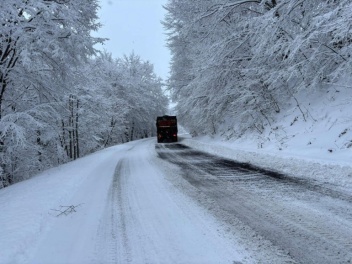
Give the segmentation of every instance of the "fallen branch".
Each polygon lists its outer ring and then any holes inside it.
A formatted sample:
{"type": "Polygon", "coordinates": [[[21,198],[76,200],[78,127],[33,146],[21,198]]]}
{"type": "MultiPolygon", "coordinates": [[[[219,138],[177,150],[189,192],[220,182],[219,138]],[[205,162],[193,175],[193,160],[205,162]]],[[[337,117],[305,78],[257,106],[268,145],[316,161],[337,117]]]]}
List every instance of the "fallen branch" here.
{"type": "Polygon", "coordinates": [[[83,204],[79,204],[79,205],[62,206],[60,206],[60,209],[50,209],[53,211],[60,212],[55,216],[58,217],[62,215],[66,215],[76,212],[76,208],[80,206],[81,205],[83,204]]]}

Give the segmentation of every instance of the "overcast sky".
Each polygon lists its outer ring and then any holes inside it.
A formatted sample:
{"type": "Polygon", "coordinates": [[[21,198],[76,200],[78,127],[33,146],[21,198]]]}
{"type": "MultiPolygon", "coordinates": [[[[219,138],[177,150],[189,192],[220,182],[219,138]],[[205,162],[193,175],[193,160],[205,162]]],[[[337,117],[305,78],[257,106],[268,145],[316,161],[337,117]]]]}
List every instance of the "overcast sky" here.
{"type": "Polygon", "coordinates": [[[115,59],[121,57],[125,54],[128,55],[133,52],[140,56],[142,60],[151,62],[154,66],[155,73],[164,79],[167,78],[169,70],[170,53],[166,45],[164,31],[160,21],[164,19],[165,11],[161,6],[166,4],[168,0],[100,0],[100,4],[101,8],[99,12],[100,21],[103,25],[96,36],[105,37],[111,39],[102,47],[112,54],[115,59]]]}

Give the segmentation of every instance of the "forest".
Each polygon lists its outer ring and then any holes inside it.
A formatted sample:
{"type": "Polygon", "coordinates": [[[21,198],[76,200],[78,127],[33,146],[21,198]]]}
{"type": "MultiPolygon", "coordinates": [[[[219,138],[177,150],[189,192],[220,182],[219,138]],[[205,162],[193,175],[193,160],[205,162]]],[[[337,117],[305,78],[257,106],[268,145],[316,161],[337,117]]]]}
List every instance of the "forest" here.
{"type": "Polygon", "coordinates": [[[299,112],[298,118],[304,121],[314,118],[301,99],[309,96],[318,97],[322,94],[326,93],[343,79],[350,79],[344,85],[351,88],[350,81],[352,66],[352,1],[348,0],[210,0],[169,0],[166,6],[167,16],[163,22],[168,36],[168,46],[172,52],[171,73],[169,81],[169,88],[172,93],[172,98],[177,104],[177,112],[185,127],[194,135],[220,135],[226,138],[237,138],[249,133],[262,134],[265,129],[273,126],[278,117],[294,106],[299,112]]]}
{"type": "MultiPolygon", "coordinates": [[[[0,7],[0,188],[26,179],[44,170],[75,159],[109,146],[155,135],[155,117],[167,111],[168,99],[163,91],[164,83],[154,72],[153,65],[133,53],[117,59],[107,52],[101,52],[94,48],[96,44],[104,43],[106,39],[93,37],[92,33],[101,27],[98,21],[99,0],[1,0],[0,7]]],[[[348,0],[193,0],[168,0],[164,7],[167,13],[162,23],[167,37],[167,45],[171,52],[170,75],[166,83],[172,99],[176,104],[175,110],[183,126],[193,135],[219,135],[228,139],[237,138],[249,133],[262,134],[265,129],[280,129],[272,125],[289,109],[293,107],[299,112],[298,119],[306,121],[314,118],[302,98],[326,93],[343,79],[350,80],[352,69],[351,47],[352,43],[352,1],[348,0]]],[[[351,88],[348,82],[344,86],[351,88]]]]}
{"type": "Polygon", "coordinates": [[[113,59],[111,54],[100,52],[93,47],[98,43],[103,43],[105,39],[91,37],[91,33],[100,27],[97,15],[98,1],[94,0],[2,0],[0,4],[0,181],[0,188],[26,179],[44,170],[75,159],[109,146],[155,135],[155,116],[166,113],[167,99],[162,90],[163,84],[161,79],[154,74],[153,65],[133,53],[118,59],[113,59]]]}

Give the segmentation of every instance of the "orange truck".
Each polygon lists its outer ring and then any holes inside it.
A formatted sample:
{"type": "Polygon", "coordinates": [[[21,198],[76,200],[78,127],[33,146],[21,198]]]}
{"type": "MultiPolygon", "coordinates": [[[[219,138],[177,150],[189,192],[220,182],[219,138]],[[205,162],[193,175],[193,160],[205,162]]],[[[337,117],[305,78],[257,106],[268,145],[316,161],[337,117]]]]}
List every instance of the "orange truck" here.
{"type": "Polygon", "coordinates": [[[162,143],[177,142],[178,140],[177,131],[178,133],[177,124],[177,120],[176,116],[172,116],[164,115],[165,116],[161,116],[157,117],[156,121],[157,133],[157,141],[158,143],[162,143]]]}

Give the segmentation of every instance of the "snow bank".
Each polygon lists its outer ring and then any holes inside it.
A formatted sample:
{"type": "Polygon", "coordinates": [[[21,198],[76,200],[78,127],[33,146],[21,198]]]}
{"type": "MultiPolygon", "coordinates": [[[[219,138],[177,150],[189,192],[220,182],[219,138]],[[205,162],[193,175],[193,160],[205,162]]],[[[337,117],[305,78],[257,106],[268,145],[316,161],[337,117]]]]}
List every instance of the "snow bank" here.
{"type": "Polygon", "coordinates": [[[271,124],[266,126],[262,134],[255,132],[245,134],[235,139],[233,132],[236,128],[229,129],[228,134],[218,135],[214,137],[202,137],[192,138],[185,136],[182,143],[197,149],[242,162],[246,162],[261,167],[291,175],[295,177],[306,178],[324,183],[334,184],[350,192],[352,188],[352,120],[351,116],[352,104],[351,82],[350,78],[345,78],[335,85],[327,84],[325,88],[319,91],[304,91],[296,96],[296,101],[286,111],[282,111],[271,124]]]}

